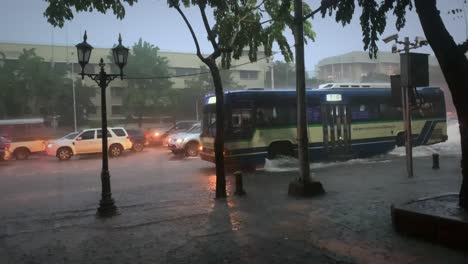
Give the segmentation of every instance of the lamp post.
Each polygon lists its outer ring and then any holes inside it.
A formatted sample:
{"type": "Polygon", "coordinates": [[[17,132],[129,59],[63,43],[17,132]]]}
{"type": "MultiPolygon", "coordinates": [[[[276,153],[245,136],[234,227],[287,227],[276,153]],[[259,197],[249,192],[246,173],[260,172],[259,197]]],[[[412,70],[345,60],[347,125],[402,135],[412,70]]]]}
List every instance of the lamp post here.
{"type": "Polygon", "coordinates": [[[89,74],[84,72],[85,67],[89,62],[90,57],[93,47],[86,42],[87,38],[86,30],[84,36],[84,41],[76,45],[78,57],[78,61],[81,67],[81,75],[84,80],[84,76],[88,76],[98,84],[101,89],[101,106],[102,128],[102,164],[101,179],[102,189],[101,198],[97,212],[98,216],[102,216],[102,217],[115,215],[117,212],[117,208],[112,197],[110,181],[110,175],[108,165],[108,150],[107,127],[106,95],[106,88],[111,81],[118,77],[123,81],[123,67],[126,65],[128,56],[129,49],[123,46],[120,34],[118,39],[119,43],[112,51],[114,62],[120,69],[120,74],[109,74],[105,72],[104,68],[105,64],[101,57],[99,65],[101,71],[97,74],[89,74]]]}

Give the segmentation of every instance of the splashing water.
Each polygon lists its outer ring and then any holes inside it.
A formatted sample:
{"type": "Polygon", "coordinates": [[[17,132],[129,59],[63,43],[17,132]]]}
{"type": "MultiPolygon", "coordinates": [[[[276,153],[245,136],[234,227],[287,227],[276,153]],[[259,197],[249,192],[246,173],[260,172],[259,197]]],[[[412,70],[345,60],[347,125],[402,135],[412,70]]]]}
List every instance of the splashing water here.
{"type": "MultiPolygon", "coordinates": [[[[273,160],[266,159],[264,170],[270,172],[299,171],[299,160],[291,157],[281,157],[273,160]]],[[[380,156],[376,158],[364,159],[354,159],[346,161],[338,162],[339,161],[333,162],[328,162],[310,163],[310,169],[318,169],[331,167],[336,166],[343,166],[359,164],[366,164],[383,163],[387,163],[392,161],[387,159],[382,160],[380,156]]]]}
{"type": "MultiPolygon", "coordinates": [[[[413,157],[421,157],[430,156],[435,153],[442,155],[461,155],[460,136],[458,122],[456,121],[449,121],[447,126],[447,130],[448,140],[444,142],[432,145],[426,146],[419,146],[413,148],[413,157]]],[[[390,155],[399,156],[405,156],[405,148],[403,145],[402,147],[398,147],[389,153],[390,155]]]]}
{"type": "MultiPolygon", "coordinates": [[[[420,146],[413,148],[413,157],[421,157],[430,156],[434,153],[438,153],[441,155],[461,155],[459,126],[457,121],[449,121],[447,128],[448,140],[444,142],[428,146],[420,146]]],[[[329,162],[311,163],[309,168],[314,169],[326,168],[336,166],[342,166],[360,164],[386,163],[391,162],[388,156],[405,156],[405,147],[397,147],[387,155],[383,155],[366,159],[354,159],[342,162],[329,162]]],[[[282,157],[272,160],[266,159],[264,170],[270,172],[276,172],[299,171],[299,162],[296,158],[290,157],[282,157]]]]}

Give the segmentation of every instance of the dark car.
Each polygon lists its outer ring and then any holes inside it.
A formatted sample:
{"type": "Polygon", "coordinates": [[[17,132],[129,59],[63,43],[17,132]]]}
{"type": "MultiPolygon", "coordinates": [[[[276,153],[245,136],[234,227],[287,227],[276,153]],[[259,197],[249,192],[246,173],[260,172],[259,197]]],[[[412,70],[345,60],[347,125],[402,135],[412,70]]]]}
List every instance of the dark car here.
{"type": "Polygon", "coordinates": [[[0,161],[5,160],[7,160],[11,158],[10,145],[10,141],[4,137],[2,136],[0,136],[0,161]]]}
{"type": "Polygon", "coordinates": [[[148,129],[146,134],[148,140],[150,144],[157,145],[167,145],[167,140],[169,135],[176,134],[174,133],[184,132],[191,128],[193,125],[198,123],[198,121],[194,120],[187,120],[183,121],[178,121],[174,124],[167,126],[160,127],[156,128],[148,129]]]}
{"type": "Polygon", "coordinates": [[[190,129],[195,125],[199,123],[199,121],[193,120],[186,120],[184,121],[180,121],[176,122],[176,124],[170,127],[162,136],[162,141],[164,146],[168,146],[168,140],[171,135],[188,131],[190,129]]]}
{"type": "Polygon", "coordinates": [[[137,129],[126,129],[127,132],[130,138],[130,140],[132,143],[132,150],[136,152],[139,152],[143,150],[145,145],[147,144],[147,140],[144,133],[141,130],[137,129]]]}

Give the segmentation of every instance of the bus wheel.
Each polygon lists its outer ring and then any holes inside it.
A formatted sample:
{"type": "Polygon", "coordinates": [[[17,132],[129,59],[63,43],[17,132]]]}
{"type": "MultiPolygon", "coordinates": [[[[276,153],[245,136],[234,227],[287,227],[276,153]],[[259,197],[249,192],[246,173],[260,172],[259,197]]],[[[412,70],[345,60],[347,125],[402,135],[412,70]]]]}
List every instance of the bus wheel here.
{"type": "Polygon", "coordinates": [[[28,149],[23,147],[21,148],[19,148],[14,151],[14,155],[17,160],[23,160],[27,159],[30,153],[28,149]]]}
{"type": "Polygon", "coordinates": [[[405,144],[405,133],[403,132],[401,132],[397,134],[396,139],[396,146],[404,146],[405,144]]]}
{"type": "Polygon", "coordinates": [[[293,149],[291,143],[287,142],[275,142],[270,145],[268,149],[268,158],[270,159],[274,159],[278,157],[279,156],[293,156],[293,149]]]}

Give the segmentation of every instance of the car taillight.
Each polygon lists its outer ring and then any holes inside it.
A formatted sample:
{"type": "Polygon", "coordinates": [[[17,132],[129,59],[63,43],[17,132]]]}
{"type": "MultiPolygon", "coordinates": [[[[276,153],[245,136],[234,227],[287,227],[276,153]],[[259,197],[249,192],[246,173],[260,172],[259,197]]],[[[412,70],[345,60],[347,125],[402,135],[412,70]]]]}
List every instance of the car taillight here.
{"type": "Polygon", "coordinates": [[[3,147],[4,150],[8,151],[10,148],[10,144],[5,144],[3,147]]]}
{"type": "Polygon", "coordinates": [[[131,140],[131,136],[127,136],[127,139],[130,140],[131,140]]]}

